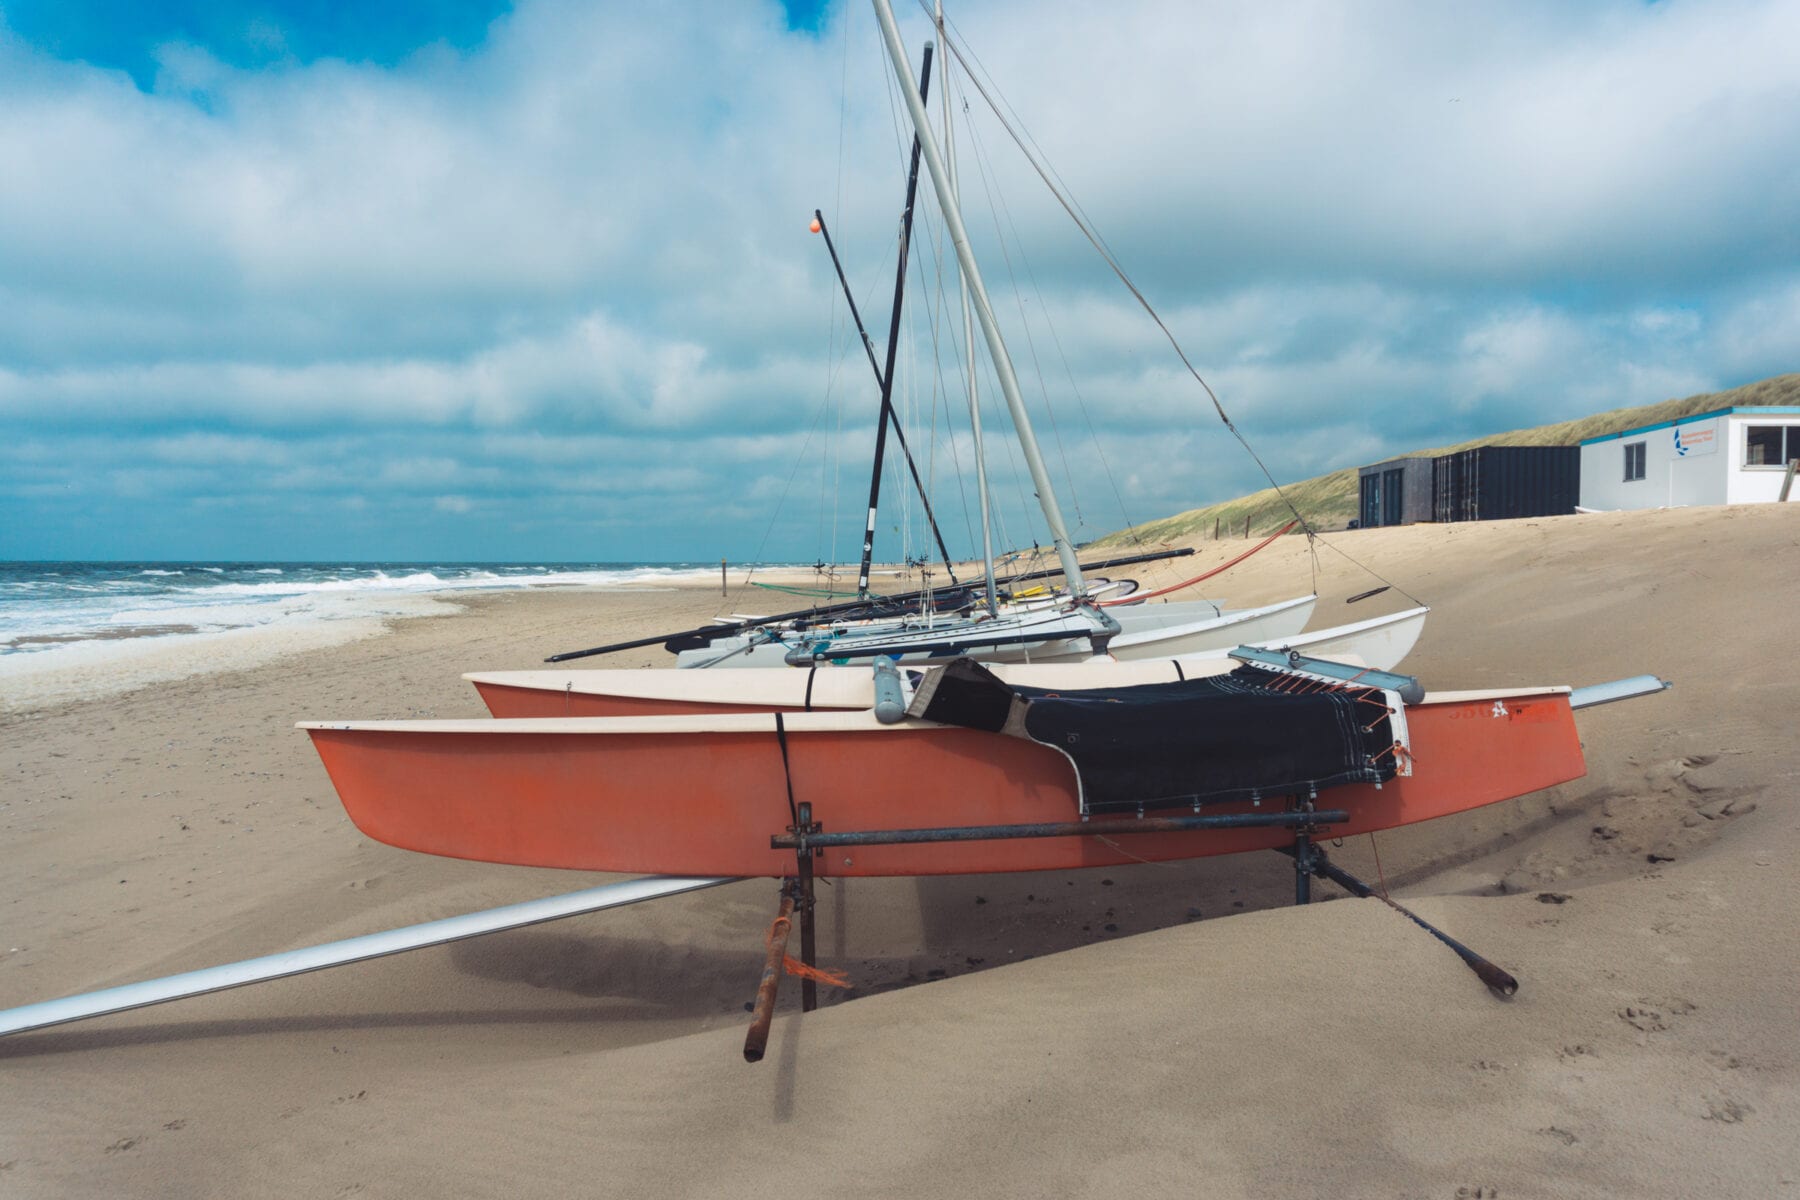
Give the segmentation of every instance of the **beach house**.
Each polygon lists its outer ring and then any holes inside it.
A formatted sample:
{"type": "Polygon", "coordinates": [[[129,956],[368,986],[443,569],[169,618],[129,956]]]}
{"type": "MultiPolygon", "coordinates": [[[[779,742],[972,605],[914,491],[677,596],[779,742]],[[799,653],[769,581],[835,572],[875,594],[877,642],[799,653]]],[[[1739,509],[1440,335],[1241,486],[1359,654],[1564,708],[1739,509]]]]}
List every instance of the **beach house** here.
{"type": "Polygon", "coordinates": [[[1693,505],[1715,505],[1775,501],[1781,497],[1790,461],[1800,460],[1800,407],[1731,407],[1584,440],[1580,443],[1580,504],[1583,509],[1607,510],[1693,505]]]}

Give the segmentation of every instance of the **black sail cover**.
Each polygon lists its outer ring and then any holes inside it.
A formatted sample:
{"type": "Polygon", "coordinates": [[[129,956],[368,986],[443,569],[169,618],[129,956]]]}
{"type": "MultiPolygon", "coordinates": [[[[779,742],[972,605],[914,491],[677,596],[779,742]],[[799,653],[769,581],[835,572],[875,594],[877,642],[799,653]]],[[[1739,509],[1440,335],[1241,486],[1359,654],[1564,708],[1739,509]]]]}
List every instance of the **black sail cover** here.
{"type": "Polygon", "coordinates": [[[1248,665],[1227,674],[1157,684],[1058,692],[1010,685],[974,661],[962,658],[926,676],[907,711],[909,716],[1025,738],[1064,752],[1076,765],[1084,812],[1115,812],[1192,806],[1210,802],[1279,797],[1349,783],[1386,781],[1395,775],[1394,735],[1384,693],[1369,688],[1325,686],[1248,665]]]}

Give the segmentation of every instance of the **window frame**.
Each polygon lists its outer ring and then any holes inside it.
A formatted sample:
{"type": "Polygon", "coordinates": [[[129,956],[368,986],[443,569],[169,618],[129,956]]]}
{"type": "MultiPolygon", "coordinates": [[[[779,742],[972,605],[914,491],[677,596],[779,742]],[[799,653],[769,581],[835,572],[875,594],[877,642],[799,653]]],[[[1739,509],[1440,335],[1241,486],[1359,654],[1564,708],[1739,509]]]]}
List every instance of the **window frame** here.
{"type": "Polygon", "coordinates": [[[1640,441],[1624,443],[1623,482],[1643,481],[1647,474],[1647,441],[1640,441]],[[1636,474],[1632,473],[1635,459],[1636,474]]]}
{"type": "Polygon", "coordinates": [[[1739,465],[1740,469],[1754,471],[1785,471],[1789,460],[1800,457],[1800,423],[1756,424],[1745,423],[1745,435],[1739,465]],[[1759,430],[1781,430],[1782,457],[1775,463],[1753,462],[1749,461],[1752,434],[1759,430]]]}

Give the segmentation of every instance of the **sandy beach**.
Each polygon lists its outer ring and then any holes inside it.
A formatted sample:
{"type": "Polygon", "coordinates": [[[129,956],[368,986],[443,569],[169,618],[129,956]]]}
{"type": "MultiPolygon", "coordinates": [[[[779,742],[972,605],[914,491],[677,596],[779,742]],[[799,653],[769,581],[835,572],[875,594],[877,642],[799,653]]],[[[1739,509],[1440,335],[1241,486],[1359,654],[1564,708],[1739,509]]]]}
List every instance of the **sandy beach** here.
{"type": "MultiPolygon", "coordinates": [[[[1517,997],[1495,999],[1451,953],[1376,900],[1292,906],[1292,869],[1275,855],[1085,873],[838,882],[821,895],[821,959],[854,982],[803,1017],[788,985],[765,1062],[747,1065],[739,1052],[776,886],[757,881],[0,1040],[0,1196],[261,1197],[853,1195],[857,1196],[1656,1197],[1800,1195],[1800,933],[1793,880],[1800,867],[1799,507],[1764,504],[1334,534],[1315,557],[1290,537],[1205,588],[1242,606],[1318,590],[1317,628],[1409,606],[1398,589],[1349,606],[1346,598],[1391,580],[1434,610],[1407,670],[1435,689],[1598,682],[1645,672],[1674,680],[1670,693],[1579,714],[1589,775],[1552,791],[1345,845],[1333,855],[1520,977],[1517,997]]],[[[717,586],[555,590],[458,598],[456,610],[390,623],[385,632],[196,674],[163,669],[114,694],[11,696],[0,724],[0,1008],[595,885],[606,877],[433,859],[371,843],[349,823],[296,720],[483,715],[462,671],[529,668],[549,653],[700,623],[722,610],[717,586]]],[[[1200,542],[1193,564],[1224,561],[1245,542],[1200,542]]],[[[652,648],[604,659],[608,666],[669,666],[652,648]]]]}

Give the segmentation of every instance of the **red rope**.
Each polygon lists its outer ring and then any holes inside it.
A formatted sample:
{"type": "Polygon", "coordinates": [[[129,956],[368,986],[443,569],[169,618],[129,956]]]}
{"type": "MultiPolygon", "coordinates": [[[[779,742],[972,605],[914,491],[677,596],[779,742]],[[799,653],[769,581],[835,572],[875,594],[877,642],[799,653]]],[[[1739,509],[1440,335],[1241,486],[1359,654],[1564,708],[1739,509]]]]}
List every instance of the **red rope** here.
{"type": "Polygon", "coordinates": [[[1228,562],[1185,581],[1146,593],[1133,593],[1128,596],[1098,602],[1098,607],[1106,607],[1134,603],[1184,589],[1214,576],[1245,560],[1294,528],[1300,521],[1295,520],[1282,527],[1259,544],[1228,562]]]}

